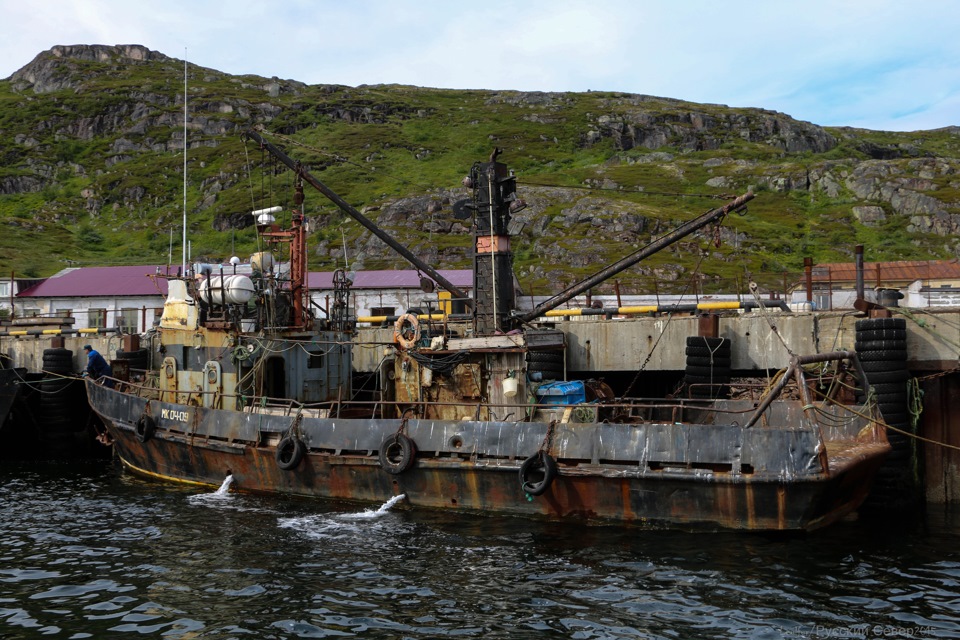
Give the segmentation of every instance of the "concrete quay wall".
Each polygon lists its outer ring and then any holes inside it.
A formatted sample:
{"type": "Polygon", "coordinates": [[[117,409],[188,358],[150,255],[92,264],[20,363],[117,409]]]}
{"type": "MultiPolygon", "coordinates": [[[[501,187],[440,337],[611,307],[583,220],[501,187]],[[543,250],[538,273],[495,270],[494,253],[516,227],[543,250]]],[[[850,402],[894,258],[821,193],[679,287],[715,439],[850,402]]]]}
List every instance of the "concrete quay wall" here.
{"type": "MultiPolygon", "coordinates": [[[[650,359],[645,369],[681,371],[685,368],[686,337],[698,335],[698,318],[692,317],[646,317],[602,320],[583,318],[553,323],[554,327],[563,331],[567,337],[567,367],[573,371],[636,371],[650,354],[650,359]]],[[[742,371],[784,368],[789,362],[789,350],[798,355],[855,349],[855,324],[865,316],[853,312],[811,313],[753,312],[719,317],[719,336],[731,340],[731,368],[742,371]]],[[[910,313],[906,321],[907,331],[908,368],[914,371],[936,371],[956,368],[960,354],[960,309],[941,312],[910,313]]]]}

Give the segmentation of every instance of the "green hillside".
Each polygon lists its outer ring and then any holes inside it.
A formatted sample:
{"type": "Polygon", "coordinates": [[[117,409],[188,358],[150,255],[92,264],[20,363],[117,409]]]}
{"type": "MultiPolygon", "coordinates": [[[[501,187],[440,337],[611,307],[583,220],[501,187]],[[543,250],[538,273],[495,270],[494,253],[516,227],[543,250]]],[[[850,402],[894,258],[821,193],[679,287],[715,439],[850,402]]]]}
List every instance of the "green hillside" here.
{"type": "MultiPolygon", "coordinates": [[[[486,160],[495,146],[518,176],[520,195],[531,205],[515,218],[515,268],[523,289],[540,293],[589,274],[696,215],[752,188],[757,194],[746,215],[730,217],[719,231],[702,232],[620,275],[625,288],[665,291],[692,286],[732,290],[751,278],[772,287],[801,268],[804,256],[822,262],[849,260],[857,243],[864,244],[868,260],[912,260],[954,257],[960,228],[960,129],[905,133],[824,128],[763,109],[735,109],[632,94],[461,91],[398,86],[308,86],[294,81],[239,76],[189,66],[186,217],[195,262],[247,255],[257,249],[249,211],[280,203],[289,213],[293,175],[240,134],[254,126],[331,188],[439,269],[470,266],[470,229],[453,218],[451,204],[467,195],[460,183],[474,162],[486,160]]],[[[56,46],[0,84],[0,271],[42,277],[68,266],[180,261],[183,208],[183,63],[139,46],[56,46]]],[[[313,230],[309,241],[311,269],[403,267],[402,260],[319,194],[308,191],[305,211],[313,230]]]]}

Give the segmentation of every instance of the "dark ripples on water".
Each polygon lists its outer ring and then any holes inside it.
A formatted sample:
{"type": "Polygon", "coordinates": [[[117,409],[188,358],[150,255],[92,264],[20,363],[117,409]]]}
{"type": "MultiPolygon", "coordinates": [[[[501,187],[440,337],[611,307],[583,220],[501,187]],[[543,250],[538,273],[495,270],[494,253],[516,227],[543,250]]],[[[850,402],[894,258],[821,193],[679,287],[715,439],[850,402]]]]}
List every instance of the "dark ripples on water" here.
{"type": "Polygon", "coordinates": [[[231,495],[221,496],[133,478],[108,465],[64,466],[6,466],[0,468],[0,638],[312,638],[335,637],[398,638],[755,638],[878,637],[960,637],[960,516],[938,514],[899,530],[848,522],[814,535],[792,537],[558,526],[504,518],[472,518],[392,510],[380,514],[354,506],[231,495]]]}

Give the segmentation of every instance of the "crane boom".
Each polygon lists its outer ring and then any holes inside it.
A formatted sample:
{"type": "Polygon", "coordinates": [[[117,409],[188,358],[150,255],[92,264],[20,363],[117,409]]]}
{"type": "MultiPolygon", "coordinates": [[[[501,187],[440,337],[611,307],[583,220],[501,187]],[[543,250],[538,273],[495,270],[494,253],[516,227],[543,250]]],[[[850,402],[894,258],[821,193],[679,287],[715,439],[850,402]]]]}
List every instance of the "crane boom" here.
{"type": "Polygon", "coordinates": [[[517,316],[519,323],[527,323],[595,286],[707,225],[721,219],[729,213],[742,209],[748,201],[755,197],[752,192],[747,192],[723,206],[713,209],[686,223],[669,233],[661,237],[634,253],[623,258],[590,277],[574,285],[539,305],[531,311],[517,316]]]}
{"type": "Polygon", "coordinates": [[[302,177],[303,181],[322,193],[343,211],[354,219],[421,271],[429,276],[440,286],[451,293],[455,298],[463,300],[467,305],[472,305],[468,295],[451,283],[434,269],[418,258],[408,249],[394,239],[374,223],[363,215],[331,189],[311,174],[297,162],[292,159],[274,145],[268,142],[256,131],[248,130],[244,135],[258,143],[264,149],[302,177]]]}

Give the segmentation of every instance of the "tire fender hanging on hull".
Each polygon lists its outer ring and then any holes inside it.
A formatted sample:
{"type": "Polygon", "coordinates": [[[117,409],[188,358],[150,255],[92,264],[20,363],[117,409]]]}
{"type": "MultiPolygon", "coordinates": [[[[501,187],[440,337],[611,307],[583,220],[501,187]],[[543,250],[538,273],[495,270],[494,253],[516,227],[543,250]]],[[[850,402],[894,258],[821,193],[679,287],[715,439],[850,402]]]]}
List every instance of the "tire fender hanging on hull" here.
{"type": "Polygon", "coordinates": [[[138,420],[135,426],[135,431],[137,439],[140,443],[145,443],[150,440],[154,436],[156,429],[156,424],[153,418],[149,415],[143,413],[138,420]]]}
{"type": "Polygon", "coordinates": [[[299,466],[306,452],[306,447],[302,440],[292,435],[287,435],[277,444],[276,455],[277,466],[283,470],[292,470],[299,466]]]}
{"type": "Polygon", "coordinates": [[[543,451],[539,451],[522,462],[519,472],[519,477],[523,491],[532,496],[540,496],[548,490],[558,473],[556,461],[548,454],[543,451]]]}
{"type": "Polygon", "coordinates": [[[382,468],[389,473],[395,475],[401,474],[412,467],[417,451],[416,446],[412,439],[401,433],[388,435],[381,445],[378,457],[382,468]]]}

